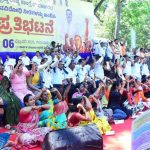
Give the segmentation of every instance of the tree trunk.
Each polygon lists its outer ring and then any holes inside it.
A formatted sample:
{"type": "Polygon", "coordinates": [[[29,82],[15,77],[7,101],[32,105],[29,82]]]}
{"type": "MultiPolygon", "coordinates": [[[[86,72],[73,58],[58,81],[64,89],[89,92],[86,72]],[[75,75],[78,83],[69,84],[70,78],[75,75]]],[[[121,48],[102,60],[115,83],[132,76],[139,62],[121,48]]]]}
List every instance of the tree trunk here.
{"type": "Polygon", "coordinates": [[[115,34],[115,38],[118,38],[119,37],[120,27],[121,14],[122,2],[121,0],[117,0],[117,8],[116,21],[115,34]]]}

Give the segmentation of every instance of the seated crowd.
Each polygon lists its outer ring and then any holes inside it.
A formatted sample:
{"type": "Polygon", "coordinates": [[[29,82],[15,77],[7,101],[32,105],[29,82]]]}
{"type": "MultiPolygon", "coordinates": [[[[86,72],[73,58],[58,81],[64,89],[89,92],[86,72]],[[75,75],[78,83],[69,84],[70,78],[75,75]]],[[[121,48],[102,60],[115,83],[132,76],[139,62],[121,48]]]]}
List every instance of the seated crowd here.
{"type": "Polygon", "coordinates": [[[16,130],[18,137],[16,146],[22,145],[30,147],[34,146],[43,141],[44,137],[49,131],[61,129],[78,126],[83,126],[92,123],[96,124],[101,134],[105,134],[107,131],[111,131],[110,123],[111,123],[115,120],[126,119],[140,111],[150,108],[150,77],[147,63],[150,59],[144,56],[143,48],[139,50],[141,55],[135,54],[132,55],[126,52],[122,54],[118,43],[109,42],[108,50],[103,53],[99,52],[95,54],[91,53],[91,57],[84,59],[79,55],[78,51],[72,51],[66,50],[62,52],[54,47],[50,49],[46,49],[43,56],[41,57],[40,52],[36,52],[36,55],[30,60],[25,51],[22,54],[17,61],[7,56],[6,63],[0,62],[0,124],[7,126],[16,126],[16,130]]]}

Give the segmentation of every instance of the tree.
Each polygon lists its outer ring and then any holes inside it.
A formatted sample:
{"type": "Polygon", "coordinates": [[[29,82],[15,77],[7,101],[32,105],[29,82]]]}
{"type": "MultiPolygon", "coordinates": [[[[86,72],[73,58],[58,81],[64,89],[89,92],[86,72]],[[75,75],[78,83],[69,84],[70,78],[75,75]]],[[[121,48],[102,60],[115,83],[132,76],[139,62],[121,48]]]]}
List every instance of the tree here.
{"type": "Polygon", "coordinates": [[[96,26],[98,29],[99,37],[101,37],[111,39],[117,38],[122,39],[122,38],[126,40],[128,44],[128,46],[130,46],[131,36],[131,29],[134,29],[136,33],[137,38],[137,46],[141,47],[150,47],[150,1],[148,0],[84,0],[87,1],[93,2],[94,6],[94,13],[98,19],[98,24],[97,22],[96,26]]]}
{"type": "Polygon", "coordinates": [[[102,6],[103,2],[107,0],[85,0],[83,1],[89,2],[93,2],[94,4],[94,8],[95,6],[94,10],[94,14],[99,21],[102,22],[101,18],[100,17],[99,11],[101,6],[102,6]]]}
{"type": "Polygon", "coordinates": [[[96,6],[94,10],[94,14],[100,22],[101,21],[102,21],[97,13],[99,9],[105,0],[100,0],[96,5],[96,6]]]}
{"type": "Polygon", "coordinates": [[[119,37],[120,25],[121,14],[122,2],[121,0],[117,0],[117,7],[116,20],[115,34],[115,38],[118,38],[119,37]]]}
{"type": "Polygon", "coordinates": [[[121,26],[120,31],[121,29],[121,35],[119,36],[126,36],[126,40],[128,41],[128,44],[130,44],[130,29],[132,28],[136,31],[137,39],[137,46],[142,47],[146,47],[144,48],[150,47],[150,30],[149,26],[150,22],[150,15],[149,17],[150,11],[150,5],[149,0],[130,0],[130,2],[126,3],[126,4],[122,9],[121,26]]]}

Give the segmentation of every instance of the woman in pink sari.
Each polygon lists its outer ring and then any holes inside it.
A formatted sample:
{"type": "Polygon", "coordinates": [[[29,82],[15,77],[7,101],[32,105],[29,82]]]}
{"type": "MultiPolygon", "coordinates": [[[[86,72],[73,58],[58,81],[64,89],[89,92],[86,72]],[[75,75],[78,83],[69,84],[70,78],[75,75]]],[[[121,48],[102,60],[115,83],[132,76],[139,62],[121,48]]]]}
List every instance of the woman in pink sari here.
{"type": "Polygon", "coordinates": [[[48,105],[35,106],[35,102],[39,97],[37,96],[42,94],[40,93],[36,96],[32,96],[31,94],[27,94],[24,98],[25,107],[20,110],[19,117],[19,124],[17,125],[17,129],[18,135],[16,143],[16,148],[24,148],[22,149],[32,148],[37,146],[43,142],[45,136],[51,129],[48,127],[46,127],[38,128],[39,116],[39,111],[41,111],[43,109],[49,109],[50,106],[48,105]]]}
{"type": "Polygon", "coordinates": [[[35,70],[34,64],[32,64],[32,69],[33,70],[29,71],[24,68],[22,63],[18,63],[12,73],[10,78],[11,82],[12,89],[14,93],[21,101],[22,103],[23,101],[23,99],[25,95],[30,94],[34,95],[29,89],[28,91],[27,85],[27,81],[26,83],[27,77],[28,77],[34,74],[35,70]]]}

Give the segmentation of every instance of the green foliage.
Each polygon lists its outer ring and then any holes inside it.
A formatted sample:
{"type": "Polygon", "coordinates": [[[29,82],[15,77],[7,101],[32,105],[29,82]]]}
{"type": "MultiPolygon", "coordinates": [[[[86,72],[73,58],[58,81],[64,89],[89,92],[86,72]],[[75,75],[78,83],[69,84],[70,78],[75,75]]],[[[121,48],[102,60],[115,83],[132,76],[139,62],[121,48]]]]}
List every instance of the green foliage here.
{"type": "MultiPolygon", "coordinates": [[[[136,31],[137,41],[137,46],[142,47],[150,47],[150,0],[122,0],[121,22],[120,33],[120,39],[123,38],[127,40],[128,46],[130,46],[131,37],[130,32],[131,28],[132,28],[136,31]]],[[[105,0],[99,9],[97,13],[101,21],[96,24],[96,28],[99,29],[95,32],[97,33],[98,30],[99,35],[97,36],[112,39],[114,38],[115,27],[116,17],[116,10],[117,0],[105,0]]],[[[87,1],[91,1],[96,8],[97,3],[98,5],[99,0],[84,0],[87,1]]]]}
{"type": "Polygon", "coordinates": [[[98,33],[99,33],[98,37],[101,37],[109,39],[114,39],[115,28],[116,16],[115,7],[115,3],[114,5],[115,0],[110,0],[112,1],[107,0],[109,1],[105,1],[102,6],[103,7],[105,8],[100,8],[99,11],[101,15],[101,18],[102,22],[98,22],[97,25],[99,28],[98,33]]]}
{"type": "Polygon", "coordinates": [[[149,47],[150,45],[150,10],[150,1],[148,0],[141,0],[143,1],[138,0],[134,0],[132,1],[131,1],[124,6],[122,11],[121,26],[121,36],[126,36],[126,37],[129,44],[130,38],[130,28],[132,28],[136,31],[137,39],[137,46],[149,47]]]}

